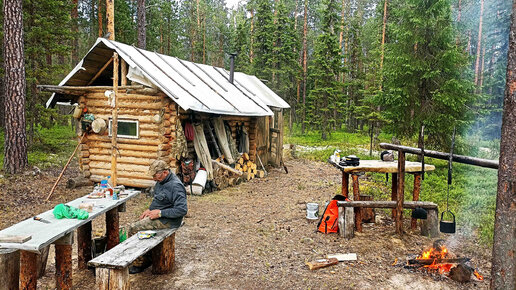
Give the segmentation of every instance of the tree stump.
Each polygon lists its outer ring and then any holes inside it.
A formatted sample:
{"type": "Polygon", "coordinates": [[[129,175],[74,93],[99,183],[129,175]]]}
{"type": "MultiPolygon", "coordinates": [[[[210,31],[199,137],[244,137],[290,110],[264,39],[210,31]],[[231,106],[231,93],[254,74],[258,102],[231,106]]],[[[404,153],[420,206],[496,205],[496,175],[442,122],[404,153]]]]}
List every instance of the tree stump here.
{"type": "Polygon", "coordinates": [[[469,267],[461,263],[457,265],[457,266],[450,269],[449,277],[453,280],[463,283],[465,282],[469,282],[471,280],[471,276],[473,272],[473,270],[469,267]]]}
{"type": "Polygon", "coordinates": [[[426,236],[433,238],[434,238],[439,236],[438,221],[438,216],[437,209],[427,209],[428,214],[426,220],[422,220],[421,233],[421,235],[426,236]]]}
{"type": "Polygon", "coordinates": [[[97,289],[105,290],[116,289],[121,290],[125,290],[130,289],[129,276],[129,271],[127,267],[122,269],[97,268],[96,269],[96,283],[97,289]]]}
{"type": "MultiPolygon", "coordinates": [[[[362,222],[365,223],[374,223],[375,221],[375,213],[374,208],[363,208],[361,212],[362,214],[362,222]]],[[[366,195],[360,195],[360,201],[371,201],[373,200],[372,196],[366,195]]]]}
{"type": "Polygon", "coordinates": [[[153,263],[152,272],[154,274],[168,274],[173,270],[175,258],[175,233],[168,237],[162,242],[153,249],[152,254],[152,259],[153,263]]]}

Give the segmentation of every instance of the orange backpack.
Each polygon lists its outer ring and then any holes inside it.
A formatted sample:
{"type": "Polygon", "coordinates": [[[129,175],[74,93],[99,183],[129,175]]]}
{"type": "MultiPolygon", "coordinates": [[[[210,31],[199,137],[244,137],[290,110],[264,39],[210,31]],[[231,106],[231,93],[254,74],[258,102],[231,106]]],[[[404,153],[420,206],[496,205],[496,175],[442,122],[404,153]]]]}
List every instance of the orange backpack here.
{"type": "Polygon", "coordinates": [[[319,221],[318,226],[318,231],[326,234],[331,233],[338,233],[338,226],[337,222],[338,218],[338,210],[337,201],[344,201],[348,199],[342,195],[336,195],[329,203],[326,207],[319,221]]]}

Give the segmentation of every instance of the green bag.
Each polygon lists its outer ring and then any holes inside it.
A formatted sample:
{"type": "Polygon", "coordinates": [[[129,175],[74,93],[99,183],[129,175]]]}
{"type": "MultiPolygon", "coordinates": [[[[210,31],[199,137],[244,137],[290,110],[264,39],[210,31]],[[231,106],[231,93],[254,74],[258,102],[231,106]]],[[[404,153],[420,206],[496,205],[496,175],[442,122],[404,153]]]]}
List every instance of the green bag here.
{"type": "Polygon", "coordinates": [[[120,243],[124,242],[127,238],[127,231],[123,229],[120,229],[119,232],[119,241],[120,243]]]}
{"type": "Polygon", "coordinates": [[[60,204],[56,205],[53,211],[54,217],[58,219],[67,218],[69,219],[76,218],[80,220],[84,220],[88,218],[89,217],[89,213],[87,211],[67,205],[63,204],[60,204]]]}

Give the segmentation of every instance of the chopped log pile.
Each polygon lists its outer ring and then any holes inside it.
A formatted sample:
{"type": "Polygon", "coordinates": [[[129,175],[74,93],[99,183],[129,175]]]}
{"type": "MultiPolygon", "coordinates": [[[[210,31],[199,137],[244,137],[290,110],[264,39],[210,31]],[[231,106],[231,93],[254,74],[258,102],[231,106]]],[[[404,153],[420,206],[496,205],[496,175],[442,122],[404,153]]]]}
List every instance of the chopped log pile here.
{"type": "Polygon", "coordinates": [[[248,153],[243,153],[242,155],[237,162],[235,166],[235,169],[243,173],[243,178],[248,181],[256,177],[260,178],[264,178],[265,174],[263,170],[257,170],[257,166],[256,163],[252,162],[249,157],[248,153]]]}
{"type": "Polygon", "coordinates": [[[249,157],[249,154],[243,153],[236,163],[235,162],[234,168],[228,165],[224,164],[224,155],[223,155],[215,160],[211,160],[214,166],[214,181],[217,186],[217,189],[221,190],[226,188],[230,186],[234,186],[239,184],[244,181],[248,181],[254,178],[263,178],[265,175],[263,170],[257,170],[257,166],[256,163],[252,162],[249,157]]]}

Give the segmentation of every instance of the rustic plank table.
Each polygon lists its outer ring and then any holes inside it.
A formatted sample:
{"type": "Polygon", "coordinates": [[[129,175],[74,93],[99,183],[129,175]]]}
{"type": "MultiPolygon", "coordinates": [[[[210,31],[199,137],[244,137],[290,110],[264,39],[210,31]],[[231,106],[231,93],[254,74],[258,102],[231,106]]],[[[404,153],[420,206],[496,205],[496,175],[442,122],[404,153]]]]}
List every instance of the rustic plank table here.
{"type": "MultiPolygon", "coordinates": [[[[346,197],[348,197],[349,189],[349,175],[351,174],[352,178],[353,194],[353,200],[360,201],[359,184],[358,176],[366,172],[371,172],[392,174],[391,200],[397,200],[397,193],[400,181],[405,182],[402,180],[398,181],[398,161],[366,160],[360,160],[359,166],[344,166],[328,161],[331,164],[342,171],[342,185],[341,194],[346,197]]],[[[405,167],[404,172],[409,173],[414,175],[413,201],[418,201],[421,187],[422,163],[416,162],[405,161],[405,167]]],[[[355,227],[358,232],[362,231],[362,217],[360,208],[355,208],[355,227]]],[[[424,168],[425,172],[435,170],[435,165],[425,164],[424,168]]],[[[417,226],[417,221],[412,218],[411,226],[414,230],[417,226]]],[[[395,218],[397,214],[395,208],[392,213],[395,218]]]]}
{"type": "MultiPolygon", "coordinates": [[[[87,195],[74,200],[66,204],[78,208],[81,203],[86,202],[94,203],[94,207],[88,218],[84,220],[72,219],[56,219],[51,210],[36,215],[45,221],[38,221],[30,218],[0,231],[0,236],[17,236],[30,235],[31,239],[22,243],[10,243],[0,242],[0,248],[8,249],[21,250],[20,261],[20,289],[35,289],[37,284],[37,271],[36,271],[38,256],[44,248],[51,244],[55,244],[56,262],[56,288],[72,288],[72,266],[71,261],[73,238],[73,231],[77,230],[79,269],[87,269],[87,263],[91,258],[91,221],[101,215],[106,214],[107,249],[114,248],[119,242],[119,211],[123,211],[126,202],[141,193],[136,190],[125,190],[126,196],[116,200],[108,198],[90,199],[87,195]]],[[[0,275],[4,274],[0,270],[0,275]]]]}

